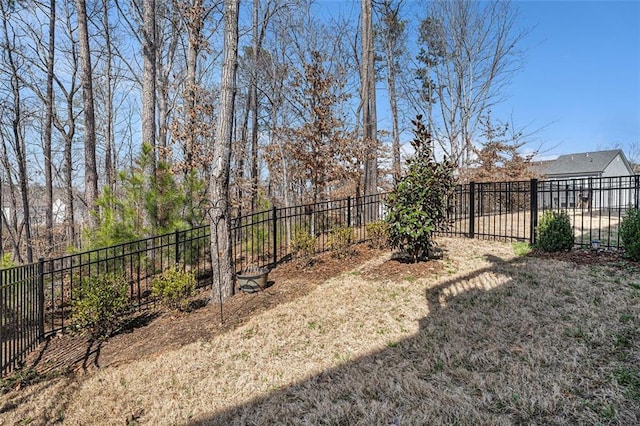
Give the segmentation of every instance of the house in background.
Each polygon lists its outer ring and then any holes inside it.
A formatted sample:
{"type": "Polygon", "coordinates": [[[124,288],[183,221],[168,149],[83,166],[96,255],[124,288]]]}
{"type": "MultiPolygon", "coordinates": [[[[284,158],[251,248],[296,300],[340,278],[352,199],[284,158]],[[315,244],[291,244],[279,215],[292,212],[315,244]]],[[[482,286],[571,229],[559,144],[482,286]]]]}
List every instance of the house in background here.
{"type": "Polygon", "coordinates": [[[534,172],[544,181],[540,183],[538,204],[544,208],[555,208],[600,209],[625,207],[632,203],[637,195],[634,191],[634,170],[621,149],[579,153],[561,155],[555,160],[532,162],[531,166],[534,172]]]}
{"type": "MultiPolygon", "coordinates": [[[[33,185],[29,187],[30,214],[31,226],[45,226],[46,218],[45,188],[40,185],[33,185]]],[[[18,189],[16,189],[16,200],[17,204],[15,212],[12,202],[10,188],[6,185],[2,185],[2,193],[0,197],[2,213],[3,212],[2,223],[9,226],[17,226],[13,221],[13,214],[15,213],[19,223],[23,221],[24,211],[22,205],[22,199],[18,189]]],[[[53,225],[62,225],[67,217],[66,190],[56,187],[53,191],[53,225]]],[[[83,204],[74,190],[75,203],[75,221],[81,223],[84,211],[83,204]]]]}
{"type": "Polygon", "coordinates": [[[537,162],[531,162],[536,173],[544,179],[567,179],[595,177],[610,177],[629,176],[634,174],[631,165],[621,149],[560,155],[557,159],[537,162]]]}

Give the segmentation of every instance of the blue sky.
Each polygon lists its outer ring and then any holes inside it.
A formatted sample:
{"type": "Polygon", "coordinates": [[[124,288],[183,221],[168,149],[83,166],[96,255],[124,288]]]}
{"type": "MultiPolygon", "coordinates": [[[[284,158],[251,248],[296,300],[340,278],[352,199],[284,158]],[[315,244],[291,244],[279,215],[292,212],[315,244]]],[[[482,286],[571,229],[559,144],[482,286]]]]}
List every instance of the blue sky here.
{"type": "MultiPolygon", "coordinates": [[[[505,96],[505,102],[492,108],[492,117],[503,120],[513,120],[517,126],[526,126],[528,131],[537,131],[531,137],[530,149],[542,148],[541,158],[551,158],[564,153],[591,151],[640,144],[640,0],[626,1],[614,1],[570,0],[564,1],[512,0],[519,13],[519,26],[532,29],[520,46],[526,51],[524,67],[515,77],[505,96]]],[[[359,16],[360,0],[318,0],[319,12],[334,17],[341,15],[355,19],[359,16]]],[[[413,22],[409,26],[416,26],[418,16],[422,15],[418,1],[406,0],[405,18],[413,22]]],[[[384,96],[386,92],[382,84],[379,88],[378,108],[381,128],[389,124],[384,115],[388,110],[384,96]]]]}
{"type": "Polygon", "coordinates": [[[519,1],[515,4],[520,10],[522,25],[534,27],[524,44],[528,50],[524,68],[513,81],[510,98],[498,108],[494,108],[495,114],[506,115],[513,114],[516,121],[522,124],[531,123],[530,129],[544,127],[534,138],[544,144],[545,155],[589,151],[619,146],[623,147],[640,142],[640,1],[519,1]]]}

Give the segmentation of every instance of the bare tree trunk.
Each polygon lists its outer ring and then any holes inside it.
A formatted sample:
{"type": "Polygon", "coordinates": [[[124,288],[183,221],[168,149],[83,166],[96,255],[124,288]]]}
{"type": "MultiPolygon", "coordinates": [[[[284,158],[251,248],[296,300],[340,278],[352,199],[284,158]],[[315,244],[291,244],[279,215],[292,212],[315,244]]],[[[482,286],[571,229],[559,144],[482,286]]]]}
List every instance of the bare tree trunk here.
{"type": "Polygon", "coordinates": [[[73,137],[65,137],[64,150],[64,164],[63,168],[64,172],[65,190],[65,230],[67,243],[74,247],[78,247],[78,242],[76,238],[75,200],[74,198],[73,181],[72,175],[73,167],[72,145],[73,137]]]}
{"type": "Polygon", "coordinates": [[[143,0],[143,36],[142,40],[143,60],[142,97],[142,141],[149,144],[153,149],[152,174],[155,174],[156,166],[156,126],[155,122],[156,116],[156,55],[157,51],[156,38],[156,0],[143,0]]]}
{"type": "Polygon", "coordinates": [[[46,203],[46,234],[47,250],[50,251],[53,247],[53,193],[52,148],[53,108],[53,89],[55,46],[56,6],[56,0],[50,0],[49,30],[47,64],[45,111],[45,119],[43,132],[44,146],[45,201],[46,203]]]}
{"type": "Polygon", "coordinates": [[[80,58],[82,66],[81,79],[84,115],[84,124],[85,184],[85,198],[88,212],[87,217],[90,228],[94,228],[96,223],[95,213],[97,212],[96,202],[98,191],[98,180],[96,158],[96,140],[95,121],[92,73],[91,54],[89,44],[88,23],[85,0],[76,0],[78,18],[78,31],[80,51],[80,58]]]}
{"type": "Polygon", "coordinates": [[[253,23],[252,46],[252,66],[250,84],[250,95],[252,118],[251,149],[251,207],[252,211],[257,211],[258,179],[258,110],[257,87],[258,57],[259,53],[258,26],[259,0],[253,0],[253,23]]]}
{"type": "MultiPolygon", "coordinates": [[[[15,168],[11,163],[7,142],[2,132],[0,132],[0,139],[2,139],[1,149],[2,151],[2,165],[6,172],[6,176],[0,176],[0,178],[4,178],[4,182],[5,187],[0,189],[3,191],[2,195],[5,196],[5,188],[7,189],[10,206],[9,210],[9,214],[5,216],[5,211],[0,212],[2,216],[2,221],[8,232],[13,247],[14,259],[19,263],[23,263],[23,257],[20,248],[20,238],[21,238],[18,221],[18,204],[15,186],[11,171],[15,168]]],[[[4,200],[2,205],[4,208],[4,200]]]]}
{"type": "Polygon", "coordinates": [[[400,142],[398,118],[398,107],[396,85],[395,67],[394,67],[392,62],[388,70],[387,82],[390,107],[392,117],[392,164],[393,174],[395,182],[399,182],[401,174],[401,165],[400,142]]]}
{"type": "Polygon", "coordinates": [[[104,72],[105,78],[105,91],[106,115],[105,119],[106,123],[105,136],[105,169],[106,185],[112,190],[114,190],[115,184],[115,175],[112,155],[113,147],[113,101],[111,67],[113,56],[111,42],[109,12],[109,0],[102,0],[103,12],[103,20],[106,49],[105,68],[104,72]]]}
{"type": "MultiPolygon", "coordinates": [[[[244,190],[245,168],[245,164],[248,142],[248,125],[252,102],[251,98],[253,91],[249,88],[247,92],[246,99],[244,103],[244,109],[242,113],[242,124],[240,128],[240,132],[239,143],[236,144],[237,149],[235,154],[237,159],[237,163],[236,172],[234,176],[234,180],[237,188],[237,201],[240,213],[245,209],[244,190]]],[[[248,210],[252,210],[250,206],[248,210]]]]}
{"type": "MultiPolygon", "coordinates": [[[[77,83],[78,63],[77,42],[71,37],[70,56],[70,64],[73,68],[71,69],[69,81],[70,86],[67,90],[62,82],[56,79],[60,91],[64,94],[64,98],[66,110],[66,120],[61,120],[58,114],[54,114],[54,120],[53,124],[61,135],[63,140],[63,159],[62,170],[64,186],[65,218],[64,217],[65,237],[65,242],[73,247],[78,247],[76,232],[75,207],[75,197],[73,183],[73,142],[75,138],[76,130],[76,119],[75,104],[76,94],[78,90],[77,83]]],[[[71,25],[67,16],[67,26],[71,25]]]]}
{"type": "Polygon", "coordinates": [[[375,86],[374,51],[373,36],[372,0],[362,0],[361,4],[362,8],[362,84],[363,126],[365,143],[368,147],[364,173],[364,185],[365,195],[373,194],[377,193],[377,177],[378,173],[377,152],[377,126],[375,86]]]}
{"type": "Polygon", "coordinates": [[[210,193],[212,206],[212,211],[210,216],[212,265],[219,275],[213,279],[219,281],[213,287],[213,297],[222,301],[233,294],[233,270],[231,254],[229,193],[229,173],[234,112],[234,101],[236,89],[236,77],[238,50],[238,18],[239,0],[225,0],[224,23],[224,59],[221,78],[220,107],[217,129],[217,140],[213,147],[214,163],[210,181],[210,193]]]}
{"type": "Polygon", "coordinates": [[[197,63],[200,47],[203,42],[202,37],[202,30],[204,23],[204,9],[202,4],[202,0],[193,0],[190,10],[188,14],[187,25],[189,42],[187,52],[186,95],[185,122],[187,130],[186,153],[187,168],[194,167],[194,161],[200,161],[193,158],[196,154],[196,116],[197,112],[196,107],[196,95],[197,83],[196,79],[197,63]]]}
{"type": "Polygon", "coordinates": [[[405,23],[400,20],[400,11],[402,0],[386,0],[376,5],[380,8],[381,16],[379,30],[383,53],[386,71],[386,80],[387,84],[389,105],[391,113],[392,125],[392,172],[395,183],[399,181],[401,173],[401,161],[399,133],[398,100],[398,94],[396,86],[399,57],[405,49],[403,42],[403,37],[405,30],[405,23]]]}
{"type": "MultiPolygon", "coordinates": [[[[163,160],[167,160],[166,155],[169,142],[169,135],[167,131],[170,126],[171,113],[172,109],[170,95],[170,90],[172,83],[169,76],[175,71],[173,65],[178,43],[183,34],[180,22],[181,17],[179,12],[179,8],[174,6],[171,12],[171,19],[164,24],[170,25],[170,38],[166,41],[165,56],[161,54],[164,47],[160,45],[162,38],[157,35],[156,52],[156,86],[157,116],[157,136],[156,145],[160,148],[158,153],[164,156],[163,160]]],[[[156,24],[156,33],[160,34],[162,31],[158,29],[156,24]]]]}

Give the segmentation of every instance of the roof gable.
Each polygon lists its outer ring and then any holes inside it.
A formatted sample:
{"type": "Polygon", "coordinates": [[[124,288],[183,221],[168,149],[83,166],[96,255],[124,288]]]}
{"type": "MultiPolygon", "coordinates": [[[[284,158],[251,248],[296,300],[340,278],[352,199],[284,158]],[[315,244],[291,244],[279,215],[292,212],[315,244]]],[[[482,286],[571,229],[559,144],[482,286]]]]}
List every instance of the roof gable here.
{"type": "Polygon", "coordinates": [[[627,167],[631,172],[631,169],[621,149],[611,150],[570,154],[561,155],[555,160],[544,165],[541,169],[542,174],[549,176],[556,176],[560,175],[565,176],[597,175],[602,174],[612,161],[619,155],[627,167]]]}

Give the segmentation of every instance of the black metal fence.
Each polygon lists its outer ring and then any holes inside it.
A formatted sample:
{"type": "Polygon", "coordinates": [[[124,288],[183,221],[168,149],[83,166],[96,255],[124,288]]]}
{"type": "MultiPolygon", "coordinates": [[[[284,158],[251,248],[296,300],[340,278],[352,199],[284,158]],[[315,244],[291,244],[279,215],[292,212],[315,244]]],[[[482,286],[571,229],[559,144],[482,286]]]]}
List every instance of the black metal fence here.
{"type": "Polygon", "coordinates": [[[315,237],[315,252],[323,252],[328,249],[332,231],[339,227],[353,228],[353,242],[360,242],[367,239],[366,224],[384,218],[384,193],[367,196],[348,198],[290,207],[276,208],[240,217],[233,221],[232,226],[233,256],[237,272],[254,267],[273,267],[282,262],[290,259],[294,254],[297,241],[307,235],[315,237]]]}
{"type": "MultiPolygon", "coordinates": [[[[0,363],[1,377],[21,366],[28,353],[41,341],[69,327],[72,314],[72,301],[84,281],[101,274],[117,274],[125,277],[129,285],[129,295],[139,310],[155,303],[151,290],[154,276],[175,265],[194,272],[200,287],[210,285],[212,277],[210,254],[210,230],[207,225],[197,228],[139,240],[105,248],[48,259],[41,259],[38,263],[1,270],[0,301],[0,363]]],[[[328,249],[328,240],[331,230],[339,226],[354,227],[354,241],[363,241],[366,237],[365,224],[381,217],[382,195],[376,195],[284,208],[277,208],[236,218],[231,222],[232,254],[237,272],[252,266],[272,267],[292,257],[296,235],[301,231],[314,236],[317,243],[314,251],[321,252],[328,249]]]]}
{"type": "Polygon", "coordinates": [[[72,299],[84,281],[101,274],[117,274],[124,277],[129,284],[129,295],[139,310],[155,302],[151,295],[153,277],[170,267],[175,265],[195,273],[199,286],[205,286],[210,282],[211,272],[209,250],[210,240],[208,227],[202,227],[149,238],[105,248],[48,259],[40,259],[37,263],[0,270],[1,281],[0,290],[0,364],[2,376],[19,367],[27,355],[40,341],[63,330],[68,326],[72,313],[72,299]]]}
{"type": "MultiPolygon", "coordinates": [[[[155,303],[151,295],[153,277],[174,265],[193,271],[202,287],[210,284],[213,273],[210,258],[210,233],[208,225],[193,229],[144,239],[111,247],[44,260],[34,264],[0,270],[0,372],[2,376],[20,367],[29,351],[44,339],[64,329],[71,318],[71,303],[83,280],[100,274],[115,273],[125,276],[129,284],[129,293],[139,310],[155,303]]],[[[544,210],[563,210],[569,214],[575,233],[575,243],[580,246],[590,245],[593,239],[601,240],[601,247],[620,248],[619,226],[628,208],[640,207],[640,175],[626,177],[484,183],[474,183],[458,186],[447,204],[451,227],[446,235],[534,242],[538,218],[544,210]]],[[[330,249],[332,231],[339,227],[352,228],[354,243],[367,240],[367,223],[386,218],[385,193],[268,210],[235,218],[231,223],[232,254],[237,272],[253,267],[272,267],[293,257],[300,237],[313,236],[315,253],[330,249]]]]}
{"type": "Polygon", "coordinates": [[[23,356],[34,348],[40,341],[44,334],[43,288],[42,277],[42,263],[38,263],[0,270],[0,363],[2,376],[7,372],[13,370],[19,366],[23,356]]]}
{"type": "Polygon", "coordinates": [[[539,181],[535,179],[529,181],[473,183],[457,187],[449,202],[449,211],[451,226],[448,235],[535,242],[535,231],[540,216],[545,210],[562,211],[568,213],[574,232],[574,241],[577,246],[590,246],[593,240],[599,240],[602,247],[620,249],[619,227],[628,209],[638,209],[640,204],[640,174],[635,176],[554,180],[539,181]]]}
{"type": "Polygon", "coordinates": [[[450,226],[449,231],[444,235],[463,236],[471,238],[485,238],[533,241],[535,223],[531,218],[537,219],[535,199],[535,181],[515,181],[513,182],[478,183],[473,182],[466,185],[459,185],[450,199],[448,207],[450,226]]]}

